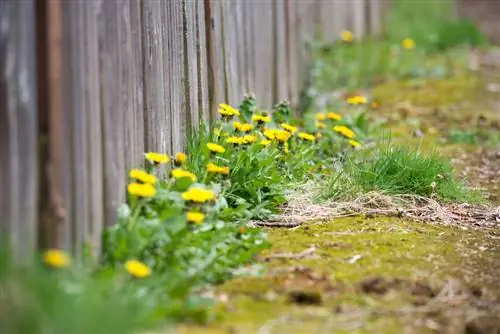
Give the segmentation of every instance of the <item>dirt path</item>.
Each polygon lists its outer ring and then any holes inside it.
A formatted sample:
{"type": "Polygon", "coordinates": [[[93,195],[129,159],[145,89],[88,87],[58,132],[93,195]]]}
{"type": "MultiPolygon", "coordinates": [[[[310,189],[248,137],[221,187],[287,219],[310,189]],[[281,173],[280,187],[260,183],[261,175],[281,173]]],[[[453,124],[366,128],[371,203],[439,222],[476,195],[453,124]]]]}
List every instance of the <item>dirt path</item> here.
{"type": "MultiPolygon", "coordinates": [[[[324,220],[311,219],[306,223],[290,228],[267,228],[273,248],[260,256],[258,265],[248,268],[249,272],[263,270],[261,276],[237,278],[205,292],[218,298],[223,319],[210,326],[179,326],[178,333],[434,333],[500,333],[500,289],[498,285],[500,274],[500,210],[495,213],[494,207],[480,219],[475,217],[471,206],[458,204],[449,208],[455,215],[445,224],[437,217],[426,222],[419,222],[406,218],[373,215],[324,220]]],[[[487,90],[491,83],[474,76],[465,75],[457,78],[432,80],[419,85],[389,84],[376,87],[373,93],[383,106],[374,117],[384,117],[401,141],[418,144],[423,149],[436,147],[452,160],[460,174],[466,176],[497,206],[500,200],[500,142],[495,142],[499,129],[499,94],[487,90]],[[471,129],[476,130],[473,140],[466,144],[450,135],[451,129],[457,133],[471,129]],[[487,133],[487,139],[476,133],[487,133]]]]}

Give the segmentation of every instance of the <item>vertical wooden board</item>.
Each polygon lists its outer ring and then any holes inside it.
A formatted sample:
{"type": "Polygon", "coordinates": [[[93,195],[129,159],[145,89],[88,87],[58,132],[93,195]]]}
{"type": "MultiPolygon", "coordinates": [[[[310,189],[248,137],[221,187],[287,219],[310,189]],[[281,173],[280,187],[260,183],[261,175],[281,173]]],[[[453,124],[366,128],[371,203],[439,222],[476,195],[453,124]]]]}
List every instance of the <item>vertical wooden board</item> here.
{"type": "Polygon", "coordinates": [[[34,1],[11,2],[0,2],[0,70],[0,155],[2,163],[0,167],[1,181],[4,188],[0,197],[0,208],[2,213],[0,217],[0,229],[3,237],[7,231],[15,254],[19,260],[29,260],[36,246],[36,239],[38,204],[37,197],[38,131],[36,85],[36,65],[34,1]]]}
{"type": "Polygon", "coordinates": [[[272,106],[273,90],[273,81],[272,75],[273,71],[272,67],[273,65],[272,24],[273,2],[256,2],[254,5],[253,20],[255,20],[254,30],[255,38],[255,49],[256,51],[254,69],[255,69],[255,75],[256,93],[258,104],[264,108],[269,108],[272,106]]]}
{"type": "Polygon", "coordinates": [[[119,0],[107,0],[101,2],[101,11],[99,21],[99,36],[101,84],[101,100],[102,122],[104,149],[103,153],[104,159],[105,211],[105,220],[108,225],[116,220],[116,209],[124,201],[126,175],[124,153],[124,105],[122,95],[124,82],[122,82],[120,53],[123,52],[120,47],[120,35],[118,19],[119,0]]]}
{"type": "Polygon", "coordinates": [[[339,32],[339,28],[338,24],[339,18],[338,14],[336,10],[339,5],[341,5],[341,2],[335,1],[324,1],[320,2],[321,10],[321,24],[322,36],[323,42],[327,43],[331,43],[335,42],[338,38],[339,32]]]}
{"type": "Polygon", "coordinates": [[[197,42],[196,46],[197,64],[198,100],[200,111],[199,118],[208,121],[209,119],[208,83],[207,80],[207,50],[205,24],[206,26],[205,17],[205,3],[202,1],[196,1],[196,28],[197,42]]]}
{"type": "Polygon", "coordinates": [[[236,26],[235,35],[235,50],[237,62],[237,73],[239,89],[239,94],[237,97],[237,103],[241,102],[245,94],[248,93],[247,88],[247,81],[248,71],[246,67],[246,54],[250,49],[245,35],[247,21],[245,19],[244,8],[245,10],[245,0],[235,1],[234,10],[234,21],[236,26]]]}
{"type": "Polygon", "coordinates": [[[76,187],[73,172],[73,125],[74,106],[72,102],[74,98],[73,66],[75,61],[72,40],[74,32],[70,28],[74,23],[72,15],[73,7],[76,3],[65,2],[61,2],[61,28],[62,34],[61,61],[61,110],[60,114],[54,114],[50,126],[54,129],[59,129],[59,133],[54,133],[51,128],[51,151],[58,151],[59,159],[53,161],[59,165],[50,166],[59,174],[53,173],[49,176],[53,179],[58,178],[61,183],[61,206],[65,213],[62,220],[58,235],[58,246],[73,252],[73,243],[74,227],[73,222],[75,214],[75,210],[73,198],[73,190],[76,187]]]}
{"type": "Polygon", "coordinates": [[[298,67],[302,66],[299,62],[299,56],[300,40],[297,33],[298,31],[297,27],[298,23],[297,16],[298,6],[296,1],[285,0],[284,4],[285,6],[284,11],[287,12],[285,32],[287,41],[287,63],[288,81],[288,98],[294,107],[298,104],[299,94],[299,90],[301,86],[299,82],[299,74],[298,67]]]}
{"type": "Polygon", "coordinates": [[[185,72],[184,44],[183,11],[181,0],[166,1],[161,3],[162,10],[163,58],[164,73],[167,75],[164,79],[166,104],[163,116],[166,123],[166,139],[170,141],[170,148],[168,152],[175,152],[183,150],[186,125],[186,105],[185,100],[189,97],[189,93],[186,89],[184,72],[185,72]]]}
{"type": "Polygon", "coordinates": [[[277,0],[274,4],[274,21],[276,26],[275,39],[276,46],[275,50],[277,54],[275,55],[276,59],[275,63],[276,65],[276,75],[277,73],[276,82],[276,95],[273,102],[274,103],[287,98],[287,80],[288,82],[287,65],[286,40],[285,23],[284,0],[277,0]]]}
{"type": "Polygon", "coordinates": [[[228,95],[227,98],[227,102],[232,105],[236,105],[241,98],[242,94],[238,69],[238,54],[237,49],[240,47],[244,48],[244,45],[238,45],[237,36],[237,32],[240,27],[238,25],[236,13],[238,0],[232,1],[221,1],[222,9],[222,16],[224,31],[223,29],[224,36],[223,36],[225,44],[225,69],[224,69],[228,95]]]}
{"type": "Polygon", "coordinates": [[[143,98],[144,84],[143,69],[142,26],[141,12],[142,2],[133,0],[130,0],[130,9],[131,41],[133,65],[132,68],[132,86],[133,84],[132,99],[133,120],[135,131],[134,146],[132,149],[134,153],[133,163],[138,166],[143,165],[145,148],[144,141],[144,96],[143,98]]]}
{"type": "Polygon", "coordinates": [[[365,25],[366,21],[365,16],[365,9],[366,9],[364,0],[352,0],[351,5],[352,3],[352,9],[354,25],[354,33],[357,38],[362,38],[365,34],[366,29],[365,25]]]}
{"type": "Polygon", "coordinates": [[[101,247],[101,235],[104,221],[103,172],[102,139],[103,137],[101,129],[101,111],[99,82],[100,78],[99,59],[99,35],[97,27],[97,17],[100,6],[100,1],[95,1],[85,3],[82,10],[84,17],[83,35],[85,39],[83,49],[85,70],[84,68],[85,80],[85,125],[87,142],[85,156],[85,166],[88,170],[88,190],[89,212],[87,216],[86,229],[85,233],[87,242],[96,257],[100,253],[101,247]]]}
{"type": "Polygon", "coordinates": [[[195,1],[191,1],[183,0],[183,26],[184,30],[183,34],[184,52],[185,87],[188,99],[186,99],[186,130],[189,134],[192,130],[197,130],[200,119],[200,102],[198,98],[198,85],[198,65],[197,44],[199,44],[199,37],[197,33],[197,10],[198,6],[195,1]]]}
{"type": "Polygon", "coordinates": [[[252,2],[247,1],[243,1],[243,9],[244,23],[245,45],[246,49],[244,53],[245,61],[245,68],[246,72],[245,76],[246,80],[245,85],[245,89],[246,93],[255,94],[256,89],[255,78],[255,67],[257,62],[256,57],[256,44],[257,40],[256,33],[254,15],[255,7],[252,2]]]}
{"type": "Polygon", "coordinates": [[[84,82],[86,75],[84,65],[85,48],[84,41],[85,37],[83,11],[85,4],[81,1],[65,2],[63,13],[67,25],[62,27],[68,33],[63,56],[66,63],[65,69],[70,71],[65,77],[64,88],[66,92],[63,96],[63,102],[67,117],[68,133],[69,154],[71,186],[67,199],[72,202],[72,209],[69,217],[71,251],[77,256],[81,255],[86,234],[86,225],[89,220],[88,214],[89,210],[89,185],[88,169],[86,164],[87,158],[87,146],[86,125],[87,107],[85,99],[84,82]]]}
{"type": "Polygon", "coordinates": [[[161,2],[153,0],[146,0],[142,2],[142,23],[143,54],[144,98],[144,129],[145,151],[157,151],[163,153],[168,152],[170,147],[169,136],[166,131],[167,127],[166,116],[164,80],[163,51],[161,2]]]}
{"type": "Polygon", "coordinates": [[[377,37],[381,35],[382,31],[382,25],[381,14],[382,4],[381,4],[383,0],[368,0],[369,7],[370,29],[369,31],[370,35],[375,36],[377,37]]]}
{"type": "Polygon", "coordinates": [[[215,72],[217,89],[217,93],[214,98],[217,105],[222,102],[227,102],[228,96],[228,88],[226,80],[226,69],[225,65],[226,61],[226,51],[225,49],[227,44],[224,31],[225,29],[223,17],[223,0],[211,0],[213,18],[212,24],[214,25],[215,35],[215,63],[216,67],[215,72]]]}
{"type": "Polygon", "coordinates": [[[134,91],[136,90],[134,70],[136,65],[132,41],[131,8],[132,4],[128,1],[121,1],[117,3],[118,37],[117,50],[119,52],[118,61],[119,71],[118,73],[121,91],[119,92],[120,104],[120,111],[123,115],[123,132],[124,168],[127,170],[133,167],[136,163],[136,151],[135,153],[136,139],[135,110],[134,91]]]}

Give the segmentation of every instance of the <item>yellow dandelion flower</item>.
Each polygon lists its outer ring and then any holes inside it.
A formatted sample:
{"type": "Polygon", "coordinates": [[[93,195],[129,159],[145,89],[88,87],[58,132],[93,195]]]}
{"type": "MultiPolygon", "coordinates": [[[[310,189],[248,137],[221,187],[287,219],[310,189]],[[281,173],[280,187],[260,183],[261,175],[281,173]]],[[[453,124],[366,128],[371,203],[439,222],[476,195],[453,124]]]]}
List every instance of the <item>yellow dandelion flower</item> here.
{"type": "Polygon", "coordinates": [[[286,123],[281,123],[280,126],[286,131],[293,134],[294,133],[298,131],[298,128],[294,126],[290,125],[286,123]]]}
{"type": "Polygon", "coordinates": [[[265,137],[271,140],[275,139],[276,135],[276,130],[274,129],[266,129],[263,133],[265,137]]]}
{"type": "Polygon", "coordinates": [[[195,182],[197,179],[196,175],[188,171],[180,169],[173,169],[171,172],[172,177],[176,179],[187,178],[188,178],[193,182],[195,182]]]}
{"type": "Polygon", "coordinates": [[[318,121],[316,121],[315,124],[316,128],[321,129],[325,129],[327,125],[325,123],[318,121]]]}
{"type": "Polygon", "coordinates": [[[254,122],[261,123],[259,124],[267,123],[271,122],[271,118],[270,116],[260,115],[253,115],[252,117],[252,121],[254,122]]]}
{"type": "Polygon", "coordinates": [[[205,214],[204,214],[200,212],[187,212],[186,214],[186,218],[189,223],[191,223],[200,224],[204,222],[205,218],[205,214]]]}
{"type": "Polygon", "coordinates": [[[341,39],[345,42],[352,42],[353,38],[353,33],[351,31],[345,30],[341,32],[341,39]]]}
{"type": "Polygon", "coordinates": [[[251,132],[249,131],[253,130],[254,126],[253,124],[236,122],[233,122],[233,126],[235,130],[246,133],[251,132]]]}
{"type": "Polygon", "coordinates": [[[45,251],[42,256],[43,262],[48,265],[55,268],[64,268],[69,266],[71,262],[69,257],[64,251],[56,249],[52,249],[45,251]]]}
{"type": "Polygon", "coordinates": [[[244,143],[248,144],[256,142],[259,139],[256,136],[252,135],[246,135],[242,137],[244,138],[243,139],[244,143]]]}
{"type": "Polygon", "coordinates": [[[414,40],[410,38],[405,38],[402,42],[403,49],[404,48],[408,50],[414,49],[416,46],[416,44],[414,40]]]}
{"type": "Polygon", "coordinates": [[[147,152],[149,153],[145,153],[145,158],[152,163],[157,164],[164,164],[168,162],[169,162],[170,159],[168,155],[158,153],[154,152],[147,152]]]}
{"type": "Polygon", "coordinates": [[[153,175],[146,172],[142,170],[136,169],[132,169],[129,173],[130,177],[139,181],[143,183],[147,183],[154,184],[157,182],[157,178],[153,175]]]}
{"type": "Polygon", "coordinates": [[[180,166],[186,162],[187,158],[186,154],[181,152],[178,152],[175,156],[174,163],[176,166],[180,166]]]}
{"type": "Polygon", "coordinates": [[[333,129],[334,131],[341,134],[346,137],[346,138],[351,139],[355,138],[355,133],[350,129],[345,126],[341,125],[337,125],[333,127],[333,129]]]}
{"type": "Polygon", "coordinates": [[[220,109],[218,111],[220,114],[226,117],[239,116],[240,116],[240,112],[238,110],[227,104],[222,103],[219,105],[220,109]]]}
{"type": "Polygon", "coordinates": [[[226,139],[226,141],[228,144],[239,145],[245,144],[245,139],[242,137],[235,136],[231,136],[226,139]]]}
{"type": "Polygon", "coordinates": [[[260,143],[261,145],[266,147],[267,146],[268,146],[272,143],[271,140],[264,139],[260,141],[260,143]]]}
{"type": "Polygon", "coordinates": [[[288,141],[291,136],[291,133],[287,131],[281,130],[277,130],[275,134],[275,139],[281,142],[285,142],[288,141]]]}
{"type": "Polygon", "coordinates": [[[338,121],[342,119],[342,115],[339,114],[334,112],[328,112],[327,117],[331,120],[338,121]]]}
{"type": "Polygon", "coordinates": [[[355,148],[360,147],[361,145],[361,143],[357,141],[350,139],[348,140],[348,144],[355,148]]]}
{"type": "Polygon", "coordinates": [[[129,260],[125,262],[124,266],[127,272],[131,275],[137,278],[145,278],[151,275],[151,268],[145,264],[137,260],[129,260]]]}
{"type": "Polygon", "coordinates": [[[313,141],[315,140],[315,136],[304,132],[299,132],[298,135],[299,138],[309,141],[313,141]]]}
{"type": "Polygon", "coordinates": [[[210,200],[214,200],[216,196],[214,192],[211,190],[209,190],[201,188],[191,188],[185,192],[184,191],[181,195],[184,200],[199,203],[203,203],[210,200]]]}
{"type": "Polygon", "coordinates": [[[129,194],[134,195],[140,197],[148,198],[153,197],[156,195],[156,188],[152,185],[148,183],[143,184],[139,183],[132,183],[128,185],[128,190],[129,194]]]}
{"type": "Polygon", "coordinates": [[[211,152],[216,153],[223,153],[225,152],[225,148],[222,146],[215,143],[207,143],[207,147],[211,152]]]}
{"type": "Polygon", "coordinates": [[[315,120],[318,121],[324,121],[326,119],[326,115],[323,113],[317,113],[315,116],[315,120]]]}
{"type": "Polygon", "coordinates": [[[348,104],[355,105],[365,104],[367,103],[367,99],[366,97],[357,95],[358,96],[353,96],[348,98],[347,101],[348,104]]]}
{"type": "Polygon", "coordinates": [[[229,167],[225,166],[221,167],[216,165],[212,163],[208,163],[207,166],[207,171],[210,173],[228,175],[229,173],[229,167]]]}

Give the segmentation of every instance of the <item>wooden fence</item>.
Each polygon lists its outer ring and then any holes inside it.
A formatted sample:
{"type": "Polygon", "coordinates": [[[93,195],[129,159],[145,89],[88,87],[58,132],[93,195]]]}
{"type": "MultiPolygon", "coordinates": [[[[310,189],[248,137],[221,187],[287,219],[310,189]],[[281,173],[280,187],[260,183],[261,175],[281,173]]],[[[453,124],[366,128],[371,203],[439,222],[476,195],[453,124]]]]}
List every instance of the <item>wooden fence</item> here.
{"type": "Polygon", "coordinates": [[[0,5],[0,120],[0,228],[20,256],[29,256],[36,247],[60,247],[78,254],[87,243],[95,252],[99,252],[102,227],[115,221],[117,206],[124,201],[127,170],[142,163],[145,150],[172,153],[183,150],[186,134],[202,119],[214,119],[218,102],[237,104],[245,93],[254,92],[262,106],[269,107],[284,97],[296,104],[302,86],[308,74],[309,56],[305,45],[315,36],[333,42],[344,28],[354,31],[356,36],[380,33],[382,0],[1,0],[0,5]]]}

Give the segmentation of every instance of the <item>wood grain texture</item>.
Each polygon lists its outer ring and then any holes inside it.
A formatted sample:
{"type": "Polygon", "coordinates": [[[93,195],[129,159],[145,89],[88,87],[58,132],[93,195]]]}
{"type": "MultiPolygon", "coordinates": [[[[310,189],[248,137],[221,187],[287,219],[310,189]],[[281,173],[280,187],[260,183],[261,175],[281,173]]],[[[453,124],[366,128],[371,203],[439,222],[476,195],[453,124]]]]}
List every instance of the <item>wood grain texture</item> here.
{"type": "Polygon", "coordinates": [[[160,117],[164,118],[165,124],[165,138],[167,141],[167,152],[171,153],[182,151],[184,146],[184,135],[186,132],[186,113],[190,111],[189,101],[185,101],[190,98],[189,88],[185,83],[184,33],[183,12],[183,1],[179,0],[166,1],[161,2],[162,16],[162,29],[163,41],[162,48],[164,72],[165,102],[165,110],[158,110],[160,117]]]}
{"type": "Polygon", "coordinates": [[[3,189],[0,199],[0,230],[2,236],[9,235],[11,244],[17,258],[22,261],[30,259],[36,244],[37,219],[38,209],[37,195],[38,133],[36,73],[35,24],[35,12],[34,1],[0,2],[0,75],[0,162],[0,178],[3,189]]]}

